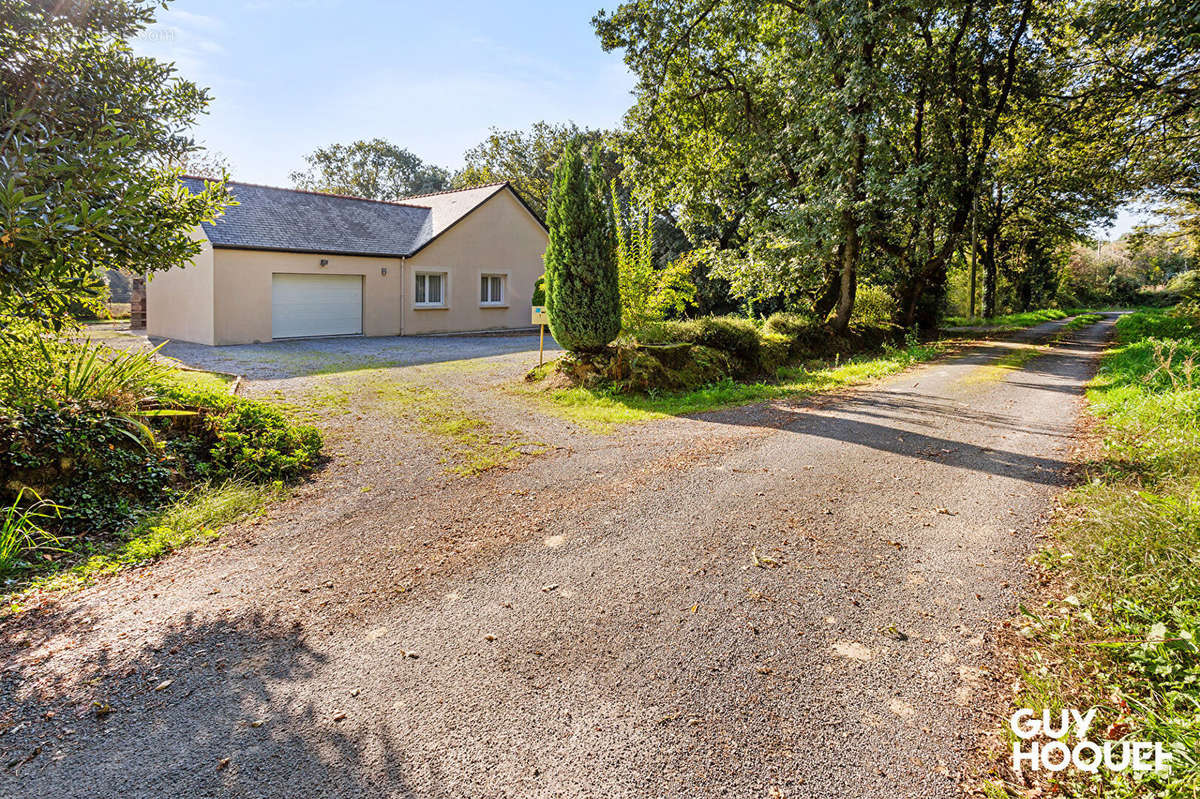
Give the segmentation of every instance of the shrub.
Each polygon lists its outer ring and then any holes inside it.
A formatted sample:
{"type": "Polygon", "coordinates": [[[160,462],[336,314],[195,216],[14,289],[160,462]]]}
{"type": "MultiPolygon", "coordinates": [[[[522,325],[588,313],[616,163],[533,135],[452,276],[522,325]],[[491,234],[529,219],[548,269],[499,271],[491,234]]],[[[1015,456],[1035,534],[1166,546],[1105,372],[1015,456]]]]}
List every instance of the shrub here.
{"type": "Polygon", "coordinates": [[[621,327],[621,308],[616,257],[616,241],[612,216],[602,197],[599,162],[594,162],[590,169],[585,168],[578,139],[569,144],[555,170],[547,209],[548,245],[544,256],[546,269],[546,304],[551,332],[557,342],[571,352],[592,353],[601,351],[619,335],[621,327]]]}
{"type": "Polygon", "coordinates": [[[883,287],[864,284],[859,286],[856,292],[854,306],[851,318],[851,325],[857,327],[881,327],[891,325],[896,315],[897,307],[895,298],[883,287]]]}
{"type": "Polygon", "coordinates": [[[667,320],[648,322],[644,323],[631,332],[633,337],[639,344],[657,344],[694,343],[700,335],[700,326],[696,320],[676,321],[667,320]]]}
{"type": "Polygon", "coordinates": [[[775,333],[764,333],[759,344],[759,369],[763,374],[774,377],[779,368],[787,364],[791,356],[792,345],[794,340],[789,337],[775,333]]]}
{"type": "Polygon", "coordinates": [[[1200,300],[1200,270],[1188,270],[1177,275],[1170,280],[1166,287],[1168,292],[1183,300],[1200,300]]]}
{"type": "Polygon", "coordinates": [[[780,312],[771,315],[764,324],[763,333],[772,333],[792,338],[797,338],[807,334],[813,328],[817,326],[816,321],[811,317],[789,312],[780,312]]]}
{"type": "Polygon", "coordinates": [[[760,345],[759,329],[751,320],[726,315],[725,317],[703,317],[695,321],[698,329],[697,335],[693,342],[728,353],[741,361],[746,365],[757,365],[760,345]]]}
{"type": "Polygon", "coordinates": [[[55,527],[64,533],[79,534],[113,530],[159,504],[174,475],[171,452],[161,452],[148,444],[129,418],[112,413],[100,406],[71,403],[58,407],[38,407],[0,412],[0,496],[7,505],[27,489],[62,506],[55,527]]]}
{"type": "Polygon", "coordinates": [[[543,275],[536,280],[531,302],[531,306],[544,307],[546,303],[545,284],[545,276],[543,275]]]}
{"type": "Polygon", "coordinates": [[[296,480],[315,465],[322,443],[320,433],[312,426],[291,424],[279,410],[263,403],[250,401],[239,401],[228,412],[215,416],[211,425],[216,438],[209,451],[211,466],[204,470],[207,478],[245,477],[261,483],[278,480],[289,481],[296,480]]]}

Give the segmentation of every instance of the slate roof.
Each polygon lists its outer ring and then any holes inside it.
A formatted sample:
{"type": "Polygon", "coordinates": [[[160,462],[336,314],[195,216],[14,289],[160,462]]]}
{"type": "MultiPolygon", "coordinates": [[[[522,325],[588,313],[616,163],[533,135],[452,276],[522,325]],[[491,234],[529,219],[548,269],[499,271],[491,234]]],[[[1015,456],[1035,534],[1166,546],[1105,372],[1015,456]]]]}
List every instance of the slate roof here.
{"type": "MultiPolygon", "coordinates": [[[[240,204],[228,207],[215,223],[203,223],[203,229],[214,247],[257,249],[349,255],[407,256],[416,252],[507,185],[502,183],[426,195],[390,202],[229,181],[227,187],[240,204]]],[[[202,191],[203,178],[183,177],[183,183],[192,192],[202,191]]]]}

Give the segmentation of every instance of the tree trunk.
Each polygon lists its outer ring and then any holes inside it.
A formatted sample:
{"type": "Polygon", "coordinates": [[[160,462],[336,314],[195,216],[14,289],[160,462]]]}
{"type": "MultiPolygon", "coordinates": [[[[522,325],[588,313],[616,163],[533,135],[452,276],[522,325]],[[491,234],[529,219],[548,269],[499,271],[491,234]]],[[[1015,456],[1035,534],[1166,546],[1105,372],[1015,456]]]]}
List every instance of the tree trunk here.
{"type": "Polygon", "coordinates": [[[837,304],[841,291],[841,265],[843,245],[839,245],[837,252],[837,261],[826,267],[826,280],[824,285],[818,293],[814,302],[814,314],[818,322],[823,322],[837,304]]]}
{"type": "Polygon", "coordinates": [[[839,334],[847,331],[853,310],[856,291],[856,269],[860,246],[859,236],[851,214],[845,211],[845,216],[849,218],[849,230],[846,241],[842,249],[842,261],[840,279],[840,289],[836,315],[833,327],[839,334]]]}
{"type": "Polygon", "coordinates": [[[982,256],[984,268],[984,284],[983,315],[987,318],[995,317],[997,313],[997,269],[995,248],[996,244],[996,229],[989,229],[985,234],[982,256]]]}

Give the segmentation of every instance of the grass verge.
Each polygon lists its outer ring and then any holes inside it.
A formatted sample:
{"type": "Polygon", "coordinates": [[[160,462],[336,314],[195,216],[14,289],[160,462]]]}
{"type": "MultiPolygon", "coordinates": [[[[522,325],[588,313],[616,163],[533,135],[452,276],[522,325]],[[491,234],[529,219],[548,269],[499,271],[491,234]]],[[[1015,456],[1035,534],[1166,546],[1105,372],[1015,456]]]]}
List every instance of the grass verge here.
{"type": "Polygon", "coordinates": [[[1195,638],[1200,632],[1200,368],[1200,315],[1195,307],[1168,312],[1146,310],[1124,317],[1117,324],[1117,345],[1104,356],[1098,375],[1087,391],[1088,408],[1103,437],[1098,454],[1083,466],[1085,480],[1066,495],[1051,528],[1051,543],[1035,560],[1046,591],[1043,603],[1026,611],[1013,642],[1017,673],[1013,708],[1099,710],[1088,737],[1101,745],[1105,740],[1158,741],[1172,756],[1171,771],[1011,771],[1011,735],[1006,725],[999,739],[1005,746],[980,789],[989,796],[1059,795],[1069,797],[1195,797],[1200,793],[1200,655],[1195,638]]]}
{"type": "Polygon", "coordinates": [[[87,542],[83,550],[72,553],[73,557],[43,564],[32,577],[6,585],[11,610],[19,610],[23,599],[33,592],[77,589],[91,584],[101,577],[129,566],[147,563],[182,547],[210,540],[218,535],[220,528],[255,514],[260,514],[269,502],[280,497],[286,490],[281,483],[255,485],[236,482],[227,482],[219,485],[201,485],[193,488],[170,505],[146,518],[129,531],[103,542],[87,542]]]}
{"type": "Polygon", "coordinates": [[[1042,309],[1038,310],[987,318],[959,316],[946,318],[943,323],[944,327],[983,327],[1003,329],[1019,329],[1033,326],[1046,322],[1065,318],[1070,315],[1067,311],[1056,309],[1042,309]]]}
{"type": "Polygon", "coordinates": [[[609,432],[616,425],[713,410],[782,398],[804,397],[823,391],[859,384],[900,372],[914,364],[929,360],[947,351],[951,345],[945,341],[890,349],[878,354],[858,356],[843,363],[829,363],[818,368],[786,367],[779,369],[776,382],[744,383],[726,380],[684,392],[633,394],[579,387],[546,391],[535,388],[519,389],[522,393],[537,398],[546,412],[574,422],[597,432],[609,432]]]}

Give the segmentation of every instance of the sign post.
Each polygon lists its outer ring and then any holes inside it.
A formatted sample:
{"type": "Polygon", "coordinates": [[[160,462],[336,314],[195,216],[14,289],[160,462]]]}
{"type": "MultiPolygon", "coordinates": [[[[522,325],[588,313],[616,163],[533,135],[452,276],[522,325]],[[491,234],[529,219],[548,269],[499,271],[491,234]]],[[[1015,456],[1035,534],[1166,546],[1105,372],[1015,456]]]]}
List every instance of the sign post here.
{"type": "Polygon", "coordinates": [[[545,326],[548,322],[548,316],[544,306],[532,306],[532,323],[539,325],[539,366],[543,365],[544,361],[544,334],[545,326]]]}

